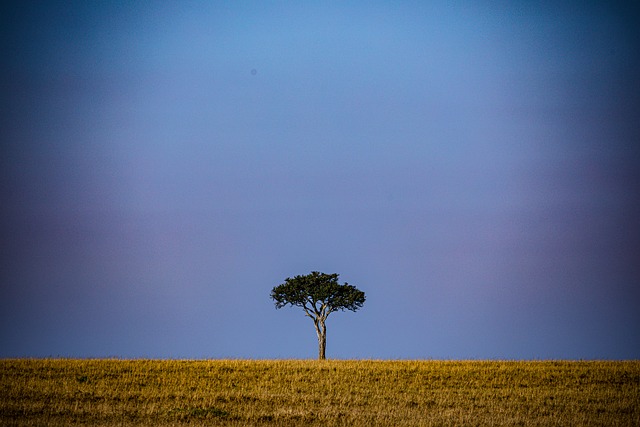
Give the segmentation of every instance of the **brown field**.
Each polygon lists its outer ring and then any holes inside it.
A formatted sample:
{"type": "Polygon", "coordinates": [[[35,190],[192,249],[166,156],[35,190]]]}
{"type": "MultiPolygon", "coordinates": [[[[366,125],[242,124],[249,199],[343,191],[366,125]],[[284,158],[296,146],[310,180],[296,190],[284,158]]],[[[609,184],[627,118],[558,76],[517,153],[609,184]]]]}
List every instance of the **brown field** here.
{"type": "Polygon", "coordinates": [[[207,361],[143,360],[0,359],[0,426],[55,426],[78,425],[107,426],[249,425],[362,426],[437,426],[448,425],[481,426],[640,426],[640,361],[381,361],[213,360],[207,361]]]}

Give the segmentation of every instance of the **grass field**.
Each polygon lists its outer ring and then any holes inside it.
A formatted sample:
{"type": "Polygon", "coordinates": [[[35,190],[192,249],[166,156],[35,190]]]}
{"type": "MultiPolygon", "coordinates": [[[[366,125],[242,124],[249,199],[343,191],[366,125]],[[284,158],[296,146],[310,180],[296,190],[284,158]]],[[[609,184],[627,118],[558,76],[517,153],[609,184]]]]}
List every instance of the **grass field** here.
{"type": "Polygon", "coordinates": [[[537,426],[640,426],[640,361],[613,362],[597,361],[288,361],[213,360],[209,361],[139,360],[0,359],[0,425],[31,426],[95,425],[99,426],[134,425],[154,426],[187,425],[251,425],[440,426],[444,425],[537,426]]]}

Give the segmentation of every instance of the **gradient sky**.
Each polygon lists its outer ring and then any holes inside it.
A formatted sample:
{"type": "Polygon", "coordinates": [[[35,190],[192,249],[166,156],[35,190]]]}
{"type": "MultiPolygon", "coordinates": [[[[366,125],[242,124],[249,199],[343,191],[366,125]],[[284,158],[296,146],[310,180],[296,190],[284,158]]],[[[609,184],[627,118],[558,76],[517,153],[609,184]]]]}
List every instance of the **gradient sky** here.
{"type": "Polygon", "coordinates": [[[20,1],[0,8],[0,357],[316,358],[317,343],[312,324],[298,308],[275,309],[268,293],[288,277],[316,270],[333,274],[365,291],[368,300],[359,312],[333,313],[328,320],[328,358],[640,359],[640,18],[625,2],[433,1],[306,2],[20,1]]]}

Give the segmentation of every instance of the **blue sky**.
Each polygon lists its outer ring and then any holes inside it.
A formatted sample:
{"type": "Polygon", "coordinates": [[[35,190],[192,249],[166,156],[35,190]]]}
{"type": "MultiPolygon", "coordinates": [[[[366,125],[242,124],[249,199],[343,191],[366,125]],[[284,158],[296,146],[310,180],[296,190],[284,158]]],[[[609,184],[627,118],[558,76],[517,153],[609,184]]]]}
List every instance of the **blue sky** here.
{"type": "Polygon", "coordinates": [[[328,320],[328,358],[362,358],[627,359],[640,357],[640,81],[639,18],[625,2],[296,2],[70,2],[16,2],[1,11],[0,138],[0,357],[314,358],[318,347],[312,324],[299,309],[275,309],[268,292],[287,277],[316,271],[336,273],[365,292],[368,300],[358,313],[333,313],[328,320]]]}

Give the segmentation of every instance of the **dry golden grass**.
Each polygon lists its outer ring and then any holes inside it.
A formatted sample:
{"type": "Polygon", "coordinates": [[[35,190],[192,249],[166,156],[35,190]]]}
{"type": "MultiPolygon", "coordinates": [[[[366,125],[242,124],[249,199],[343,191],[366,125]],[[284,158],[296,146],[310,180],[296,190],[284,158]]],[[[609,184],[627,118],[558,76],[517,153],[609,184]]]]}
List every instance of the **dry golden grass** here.
{"type": "Polygon", "coordinates": [[[183,425],[252,425],[439,426],[443,425],[540,426],[640,426],[640,362],[570,361],[341,361],[254,361],[232,360],[192,361],[160,360],[55,360],[8,359],[0,361],[0,425],[31,426],[96,425],[101,426],[134,425],[174,426],[183,425]]]}

